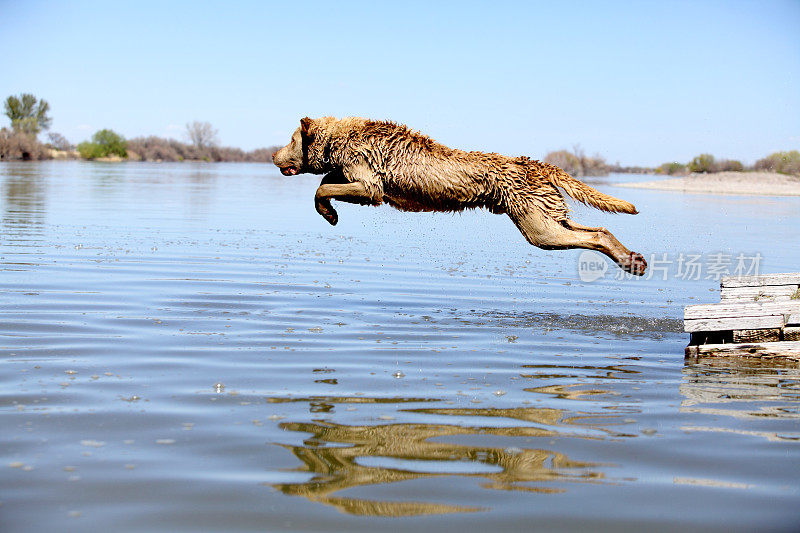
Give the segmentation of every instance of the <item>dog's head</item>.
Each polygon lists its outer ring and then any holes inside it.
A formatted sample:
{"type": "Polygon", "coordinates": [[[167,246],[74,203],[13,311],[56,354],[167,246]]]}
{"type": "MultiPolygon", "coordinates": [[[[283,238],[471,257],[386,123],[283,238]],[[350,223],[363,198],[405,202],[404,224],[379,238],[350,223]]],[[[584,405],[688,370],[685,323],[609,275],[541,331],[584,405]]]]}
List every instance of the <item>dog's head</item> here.
{"type": "Polygon", "coordinates": [[[326,172],[329,165],[324,153],[324,140],[321,136],[324,119],[314,120],[305,116],[300,122],[300,126],[293,134],[289,143],[272,155],[274,164],[280,168],[281,173],[287,176],[291,176],[303,173],[309,173],[320,174],[326,172]]]}

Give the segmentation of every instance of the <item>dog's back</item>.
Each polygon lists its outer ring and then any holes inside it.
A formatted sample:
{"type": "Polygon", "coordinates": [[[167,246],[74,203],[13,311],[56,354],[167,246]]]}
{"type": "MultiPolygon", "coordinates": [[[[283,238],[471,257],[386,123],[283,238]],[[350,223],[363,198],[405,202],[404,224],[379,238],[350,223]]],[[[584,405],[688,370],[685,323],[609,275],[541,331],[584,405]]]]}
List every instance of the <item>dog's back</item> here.
{"type": "Polygon", "coordinates": [[[351,118],[341,120],[339,135],[347,139],[341,147],[347,159],[364,158],[379,178],[384,201],[399,209],[409,211],[457,211],[471,208],[484,207],[495,213],[505,213],[512,209],[523,210],[535,208],[556,220],[567,218],[568,208],[553,179],[548,177],[546,164],[524,157],[511,158],[500,154],[453,149],[405,126],[390,122],[351,118]]]}

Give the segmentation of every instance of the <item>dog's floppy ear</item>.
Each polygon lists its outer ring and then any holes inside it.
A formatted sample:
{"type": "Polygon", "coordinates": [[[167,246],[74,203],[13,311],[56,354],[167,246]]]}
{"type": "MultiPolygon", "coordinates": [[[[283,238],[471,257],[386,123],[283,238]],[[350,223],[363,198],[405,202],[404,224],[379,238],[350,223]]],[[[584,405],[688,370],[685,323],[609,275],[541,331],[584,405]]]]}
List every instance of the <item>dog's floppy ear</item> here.
{"type": "Polygon", "coordinates": [[[309,137],[313,137],[314,133],[314,122],[310,117],[305,117],[300,120],[301,126],[301,132],[304,136],[309,137]]]}

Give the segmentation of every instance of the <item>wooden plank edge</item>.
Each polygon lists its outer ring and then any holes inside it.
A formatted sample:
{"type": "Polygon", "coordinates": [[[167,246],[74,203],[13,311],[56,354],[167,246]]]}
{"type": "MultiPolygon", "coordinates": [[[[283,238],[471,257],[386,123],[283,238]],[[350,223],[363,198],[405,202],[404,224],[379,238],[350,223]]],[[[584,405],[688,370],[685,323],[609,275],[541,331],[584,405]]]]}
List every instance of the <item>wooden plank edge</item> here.
{"type": "Polygon", "coordinates": [[[712,357],[749,357],[772,358],[783,358],[800,361],[800,342],[788,341],[779,341],[777,342],[749,343],[741,344],[717,344],[691,345],[686,347],[685,354],[687,358],[712,357]]]}
{"type": "Polygon", "coordinates": [[[800,321],[800,301],[790,301],[788,302],[766,302],[762,303],[752,302],[743,303],[725,302],[710,304],[689,305],[684,308],[684,319],[701,319],[751,317],[785,315],[797,315],[798,324],[800,321]]]}
{"type": "MultiPolygon", "coordinates": [[[[772,286],[749,287],[726,287],[721,289],[720,296],[721,301],[740,300],[744,303],[756,303],[769,301],[778,298],[791,302],[798,292],[798,285],[770,285],[772,286]]],[[[800,301],[795,298],[796,301],[800,301]]]]}
{"type": "Polygon", "coordinates": [[[725,276],[721,278],[721,287],[760,287],[774,285],[796,285],[800,284],[800,273],[781,273],[779,274],[767,274],[755,276],[725,276]]]}
{"type": "Polygon", "coordinates": [[[698,319],[694,319],[684,320],[684,331],[689,333],[703,331],[721,331],[732,330],[755,329],[784,328],[786,318],[782,315],[771,316],[732,318],[698,319]]]}

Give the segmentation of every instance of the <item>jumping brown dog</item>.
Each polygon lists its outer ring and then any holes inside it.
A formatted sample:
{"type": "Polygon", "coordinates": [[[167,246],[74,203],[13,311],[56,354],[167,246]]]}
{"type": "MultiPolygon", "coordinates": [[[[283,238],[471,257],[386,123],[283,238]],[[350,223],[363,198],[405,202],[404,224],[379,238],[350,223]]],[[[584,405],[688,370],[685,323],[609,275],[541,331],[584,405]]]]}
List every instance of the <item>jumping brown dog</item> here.
{"type": "Polygon", "coordinates": [[[364,205],[378,205],[385,202],[403,211],[453,211],[481,207],[497,214],[508,214],[529,243],[546,250],[578,248],[597,250],[608,256],[627,272],[643,276],[647,265],[642,255],[628,250],[606,228],[582,226],[568,219],[568,209],[559,188],[575,199],[603,211],[636,214],[637,210],[632,204],[597,191],[553,165],[523,157],[510,158],[496,153],[470,152],[449,148],[424,135],[392,122],[377,121],[354,117],[342,119],[327,117],[314,120],[305,117],[291,138],[291,142],[273,155],[273,161],[287,177],[301,173],[325,174],[315,196],[316,209],[332,226],[338,222],[338,215],[330,203],[331,199],[364,205]]]}

